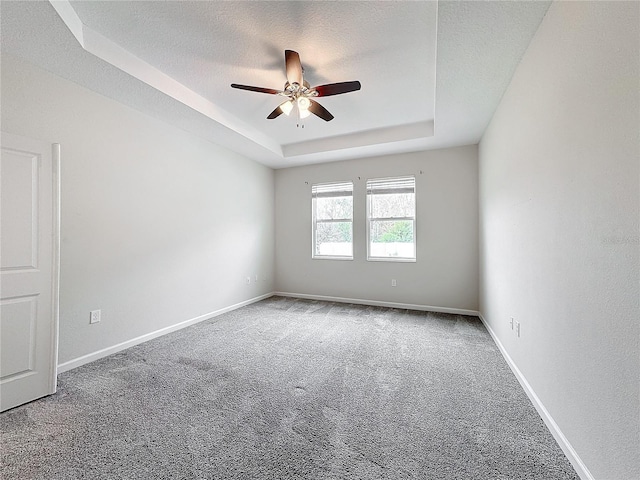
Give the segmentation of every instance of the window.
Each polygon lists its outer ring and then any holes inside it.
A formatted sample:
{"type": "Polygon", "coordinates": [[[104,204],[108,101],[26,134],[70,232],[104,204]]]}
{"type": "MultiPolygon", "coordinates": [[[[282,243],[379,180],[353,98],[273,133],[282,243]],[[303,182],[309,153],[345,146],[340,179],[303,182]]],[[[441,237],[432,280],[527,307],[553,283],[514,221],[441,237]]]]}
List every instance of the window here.
{"type": "Polygon", "coordinates": [[[353,182],[342,182],[340,183],[332,183],[312,185],[313,248],[312,258],[326,258],[353,259],[353,182]]]}
{"type": "Polygon", "coordinates": [[[368,231],[368,260],[384,260],[415,261],[416,257],[415,238],[415,176],[405,177],[377,179],[371,179],[367,181],[367,209],[368,231]]]}

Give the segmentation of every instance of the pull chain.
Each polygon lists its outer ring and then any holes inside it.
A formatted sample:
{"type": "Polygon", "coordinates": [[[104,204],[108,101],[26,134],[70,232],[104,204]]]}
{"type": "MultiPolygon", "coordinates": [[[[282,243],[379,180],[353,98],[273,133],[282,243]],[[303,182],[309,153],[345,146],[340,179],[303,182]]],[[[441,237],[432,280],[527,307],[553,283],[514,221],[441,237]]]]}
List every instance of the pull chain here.
{"type": "Polygon", "coordinates": [[[297,120],[297,128],[301,128],[304,129],[304,124],[300,116],[300,110],[298,106],[296,106],[297,120]]]}

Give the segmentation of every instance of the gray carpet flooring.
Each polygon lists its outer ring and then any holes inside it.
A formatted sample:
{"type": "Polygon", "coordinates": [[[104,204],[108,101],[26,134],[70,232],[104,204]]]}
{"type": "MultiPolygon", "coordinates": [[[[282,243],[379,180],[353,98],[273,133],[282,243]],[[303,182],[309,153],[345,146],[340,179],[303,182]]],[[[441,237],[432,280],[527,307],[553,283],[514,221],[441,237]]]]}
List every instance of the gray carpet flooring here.
{"type": "Polygon", "coordinates": [[[0,414],[2,479],[453,479],[579,479],[506,364],[481,322],[472,317],[273,297],[59,375],[59,393],[0,414]]]}

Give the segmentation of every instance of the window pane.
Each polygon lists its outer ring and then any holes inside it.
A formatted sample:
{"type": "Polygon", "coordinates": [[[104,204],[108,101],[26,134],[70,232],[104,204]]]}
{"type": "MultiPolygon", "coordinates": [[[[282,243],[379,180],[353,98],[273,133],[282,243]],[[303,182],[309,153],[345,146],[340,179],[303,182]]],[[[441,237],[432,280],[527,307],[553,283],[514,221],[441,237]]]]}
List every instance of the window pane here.
{"type": "Polygon", "coordinates": [[[321,197],[315,199],[316,205],[316,219],[319,220],[342,219],[352,219],[353,205],[353,196],[341,196],[339,197],[321,197]]]}
{"type": "Polygon", "coordinates": [[[398,193],[396,194],[370,194],[370,218],[379,218],[415,217],[415,193],[398,193]]]}
{"type": "Polygon", "coordinates": [[[315,254],[327,256],[352,256],[352,221],[345,222],[330,222],[326,223],[318,222],[316,225],[316,237],[315,254]]]}
{"type": "Polygon", "coordinates": [[[375,257],[415,258],[414,233],[414,222],[410,220],[404,220],[402,221],[370,221],[370,246],[369,257],[375,257]]]}

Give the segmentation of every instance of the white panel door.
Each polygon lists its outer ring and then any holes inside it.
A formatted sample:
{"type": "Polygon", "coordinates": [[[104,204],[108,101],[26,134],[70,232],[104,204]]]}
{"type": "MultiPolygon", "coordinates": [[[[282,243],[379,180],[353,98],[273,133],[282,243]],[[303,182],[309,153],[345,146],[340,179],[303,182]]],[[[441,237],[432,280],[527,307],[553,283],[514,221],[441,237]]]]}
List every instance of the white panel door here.
{"type": "Polygon", "coordinates": [[[0,412],[55,392],[56,388],[58,315],[58,181],[59,146],[4,133],[1,138],[0,177],[0,412]]]}

